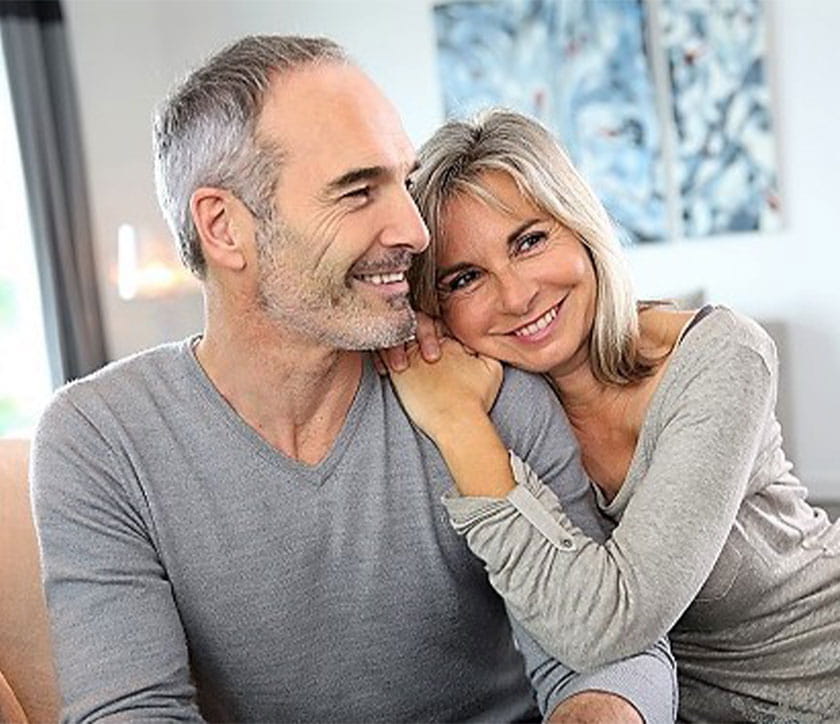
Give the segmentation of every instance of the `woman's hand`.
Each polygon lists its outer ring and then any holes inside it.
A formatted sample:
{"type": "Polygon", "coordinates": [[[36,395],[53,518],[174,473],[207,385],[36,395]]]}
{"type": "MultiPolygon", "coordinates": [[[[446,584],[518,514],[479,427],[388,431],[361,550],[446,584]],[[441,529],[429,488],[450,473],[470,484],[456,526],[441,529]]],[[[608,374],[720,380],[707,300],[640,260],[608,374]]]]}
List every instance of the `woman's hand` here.
{"type": "MultiPolygon", "coordinates": [[[[448,331],[442,321],[431,317],[421,312],[416,312],[416,321],[415,342],[419,347],[422,358],[427,362],[433,363],[439,359],[441,354],[440,345],[442,339],[447,336],[448,331]]],[[[406,343],[380,350],[374,357],[374,363],[380,375],[385,375],[389,370],[397,372],[407,369],[409,364],[407,351],[410,343],[406,343]]]]}
{"type": "Polygon", "coordinates": [[[391,376],[392,382],[405,409],[416,425],[439,444],[458,436],[468,426],[475,423],[476,418],[486,418],[497,396],[503,377],[502,365],[494,359],[471,353],[455,340],[445,338],[438,341],[440,352],[437,362],[427,362],[416,343],[404,349],[406,366],[400,370],[391,363],[391,355],[385,357],[391,376]]]}

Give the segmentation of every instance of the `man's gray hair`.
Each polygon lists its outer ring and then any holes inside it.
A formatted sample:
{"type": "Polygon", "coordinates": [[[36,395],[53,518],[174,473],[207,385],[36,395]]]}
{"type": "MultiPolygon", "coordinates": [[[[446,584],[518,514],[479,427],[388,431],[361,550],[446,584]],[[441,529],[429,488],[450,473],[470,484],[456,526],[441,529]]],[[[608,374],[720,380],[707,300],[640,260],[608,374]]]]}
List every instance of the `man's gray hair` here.
{"type": "Polygon", "coordinates": [[[206,264],[190,209],[190,197],[201,185],[227,189],[243,202],[259,220],[273,212],[273,198],[284,150],[256,137],[256,126],[270,84],[277,75],[288,73],[305,66],[328,62],[349,63],[347,53],[333,41],[323,38],[266,35],[246,37],[224,48],[180,82],[156,111],[153,129],[153,143],[157,196],[165,218],[176,240],[182,262],[201,280],[206,277],[206,264]]]}

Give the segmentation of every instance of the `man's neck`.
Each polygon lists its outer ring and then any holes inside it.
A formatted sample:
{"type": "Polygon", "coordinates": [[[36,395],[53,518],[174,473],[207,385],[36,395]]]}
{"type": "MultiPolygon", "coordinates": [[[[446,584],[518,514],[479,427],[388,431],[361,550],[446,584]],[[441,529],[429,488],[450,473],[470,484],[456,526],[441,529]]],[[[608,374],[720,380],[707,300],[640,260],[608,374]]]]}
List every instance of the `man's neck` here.
{"type": "Polygon", "coordinates": [[[246,322],[239,325],[212,324],[208,322],[206,331],[196,348],[197,359],[219,392],[245,422],[270,444],[288,456],[311,465],[316,464],[328,454],[343,425],[357,391],[362,376],[363,358],[361,353],[331,349],[264,325],[260,329],[246,322]]]}

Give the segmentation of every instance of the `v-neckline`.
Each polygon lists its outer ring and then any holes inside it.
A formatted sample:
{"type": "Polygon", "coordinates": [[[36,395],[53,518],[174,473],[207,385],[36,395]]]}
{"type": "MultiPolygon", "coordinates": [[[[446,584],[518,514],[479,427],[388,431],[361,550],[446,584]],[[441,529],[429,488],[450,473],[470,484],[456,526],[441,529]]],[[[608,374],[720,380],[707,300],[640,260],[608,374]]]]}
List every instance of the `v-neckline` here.
{"type": "Polygon", "coordinates": [[[678,336],[673,349],[670,353],[660,380],[651,397],[640,428],[636,443],[626,475],[615,496],[610,501],[596,484],[592,484],[599,508],[610,517],[616,518],[622,513],[632,493],[633,484],[629,482],[635,478],[635,470],[641,463],[642,450],[648,437],[653,412],[661,406],[661,401],[672,382],[672,378],[677,374],[675,370],[682,361],[685,340],[697,324],[706,318],[719,307],[706,304],[685,323],[678,336]]]}
{"type": "Polygon", "coordinates": [[[243,419],[220,393],[199,363],[194,351],[194,346],[200,334],[186,340],[184,351],[191,374],[205,400],[220,417],[229,429],[249,446],[260,460],[273,467],[278,467],[305,483],[320,485],[328,478],[342,458],[352,440],[373,392],[377,376],[368,354],[363,354],[359,383],[343,423],[327,453],[317,463],[311,464],[299,460],[274,447],[243,419]]]}

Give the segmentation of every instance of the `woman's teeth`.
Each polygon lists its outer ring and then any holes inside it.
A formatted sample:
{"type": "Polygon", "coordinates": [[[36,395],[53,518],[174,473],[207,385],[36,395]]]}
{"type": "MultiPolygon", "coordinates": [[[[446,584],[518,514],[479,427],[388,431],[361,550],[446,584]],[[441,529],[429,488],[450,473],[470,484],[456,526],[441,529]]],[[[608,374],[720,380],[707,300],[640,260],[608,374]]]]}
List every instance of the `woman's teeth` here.
{"type": "Polygon", "coordinates": [[[515,336],[530,336],[540,331],[545,328],[554,320],[558,313],[559,309],[559,305],[553,307],[541,317],[528,325],[512,331],[515,336]]]}

